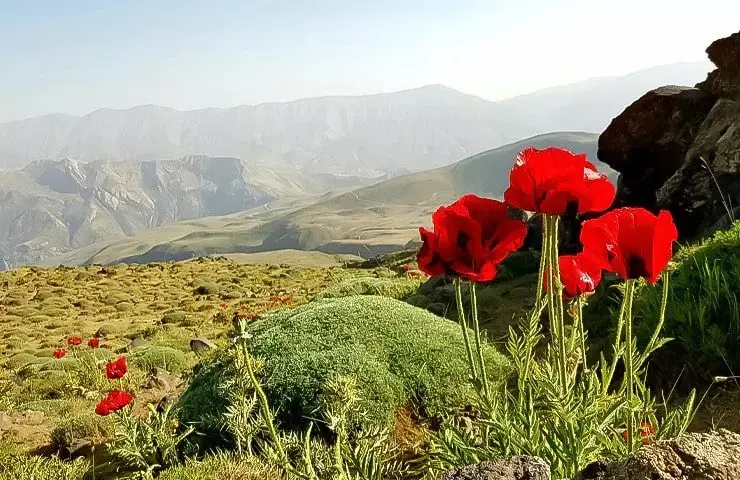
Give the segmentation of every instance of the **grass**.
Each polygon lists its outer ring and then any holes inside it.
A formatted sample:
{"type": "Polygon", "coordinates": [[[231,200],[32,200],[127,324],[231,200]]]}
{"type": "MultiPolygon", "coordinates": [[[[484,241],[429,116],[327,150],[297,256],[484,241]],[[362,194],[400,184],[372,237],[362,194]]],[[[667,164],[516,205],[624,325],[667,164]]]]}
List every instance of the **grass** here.
{"type": "MultiPolygon", "coordinates": [[[[356,278],[388,278],[396,274],[385,267],[359,270],[336,267],[322,268],[281,265],[242,264],[224,258],[206,259],[185,262],[139,265],[95,266],[68,268],[23,268],[0,273],[0,322],[3,326],[0,345],[0,415],[10,415],[15,423],[12,442],[20,453],[49,448],[53,436],[67,435],[70,419],[86,418],[109,386],[102,374],[102,364],[127,349],[131,339],[141,335],[147,345],[128,351],[132,382],[138,411],[143,413],[146,402],[158,402],[162,396],[178,392],[142,388],[151,369],[160,368],[186,376],[198,358],[190,349],[189,342],[194,337],[206,337],[223,347],[233,311],[258,314],[302,304],[331,287],[356,278]],[[52,358],[53,349],[64,346],[64,338],[73,335],[82,336],[84,343],[62,360],[52,358]],[[101,349],[91,352],[85,342],[98,331],[103,334],[101,349]],[[29,417],[21,413],[27,411],[37,412],[29,417]]],[[[13,459],[13,465],[52,472],[57,464],[51,460],[32,464],[13,459]]]]}
{"type": "MultiPolygon", "coordinates": [[[[350,420],[364,427],[391,424],[398,409],[410,406],[424,418],[437,420],[466,406],[473,393],[468,377],[468,367],[465,361],[462,337],[459,327],[426,311],[390,298],[366,295],[316,301],[293,310],[286,310],[272,314],[253,324],[254,342],[250,349],[265,365],[265,383],[268,396],[278,410],[284,427],[298,429],[305,428],[307,419],[313,418],[327,401],[326,385],[333,379],[349,375],[358,379],[360,401],[357,415],[350,420]]],[[[198,377],[181,399],[185,421],[195,421],[226,407],[226,398],[218,386],[234,381],[229,370],[217,364],[209,367],[198,377]]],[[[508,361],[490,346],[486,351],[489,375],[494,383],[501,383],[510,371],[508,361]]]]}

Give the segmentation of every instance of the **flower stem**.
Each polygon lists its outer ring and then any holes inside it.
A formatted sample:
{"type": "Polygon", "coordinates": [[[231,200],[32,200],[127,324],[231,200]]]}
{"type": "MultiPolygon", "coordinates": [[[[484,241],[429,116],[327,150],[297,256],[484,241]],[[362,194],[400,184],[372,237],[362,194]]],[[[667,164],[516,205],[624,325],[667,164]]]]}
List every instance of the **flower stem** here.
{"type": "Polygon", "coordinates": [[[547,252],[546,248],[548,236],[548,224],[547,217],[543,216],[542,226],[543,232],[542,242],[543,244],[539,267],[539,273],[537,287],[537,291],[535,299],[535,308],[538,308],[538,304],[542,297],[543,293],[543,284],[545,281],[545,270],[547,263],[547,252]]]}
{"type": "Polygon", "coordinates": [[[471,370],[472,380],[475,384],[478,378],[476,364],[473,356],[467,324],[465,317],[464,308],[462,298],[462,288],[460,278],[455,278],[454,281],[458,315],[458,322],[461,326],[463,339],[469,364],[471,370]]]}
{"type": "Polygon", "coordinates": [[[625,326],[625,340],[626,344],[625,359],[625,378],[627,409],[627,417],[626,421],[628,436],[628,453],[632,453],[634,449],[634,436],[635,432],[634,417],[632,410],[634,391],[633,349],[632,326],[632,305],[635,280],[626,280],[625,303],[626,303],[625,326]]]}
{"type": "Polygon", "coordinates": [[[605,394],[607,393],[611,384],[616,368],[618,362],[620,358],[620,351],[622,331],[624,327],[626,311],[627,311],[627,290],[625,286],[625,291],[620,308],[614,346],[614,355],[611,364],[602,380],[603,392],[605,394]]]}
{"type": "Polygon", "coordinates": [[[550,223],[547,228],[548,240],[548,311],[554,340],[557,345],[557,362],[558,372],[561,382],[561,387],[563,391],[567,390],[568,379],[566,370],[567,354],[564,327],[564,320],[562,294],[558,258],[558,226],[559,216],[547,215],[545,221],[550,223]]]}
{"type": "Polygon", "coordinates": [[[483,352],[480,335],[480,331],[478,315],[478,310],[476,290],[476,286],[474,282],[469,282],[471,308],[475,339],[475,342],[480,372],[480,379],[486,399],[490,399],[490,394],[483,352]]]}
{"type": "Polygon", "coordinates": [[[580,342],[581,354],[583,366],[583,371],[587,372],[588,370],[586,350],[585,331],[583,320],[583,299],[581,295],[579,295],[576,300],[577,304],[577,320],[576,318],[577,325],[574,326],[574,330],[577,332],[580,338],[580,342]]]}
{"type": "Polygon", "coordinates": [[[670,277],[669,272],[664,272],[662,276],[663,287],[660,313],[658,322],[645,350],[646,355],[650,353],[654,348],[658,340],[661,331],[664,324],[669,292],[669,279],[670,277]]]}

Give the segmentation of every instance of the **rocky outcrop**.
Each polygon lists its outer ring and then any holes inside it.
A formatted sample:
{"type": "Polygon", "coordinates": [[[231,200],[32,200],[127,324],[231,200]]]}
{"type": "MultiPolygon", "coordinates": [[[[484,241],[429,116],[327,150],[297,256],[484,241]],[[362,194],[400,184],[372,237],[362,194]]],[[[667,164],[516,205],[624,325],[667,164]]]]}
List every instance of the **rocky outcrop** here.
{"type": "Polygon", "coordinates": [[[675,440],[658,442],[640,449],[628,459],[609,463],[597,462],[588,466],[575,480],[642,480],[646,479],[665,480],[735,480],[740,478],[740,434],[720,429],[718,432],[686,434],[675,440]]]}
{"type": "Polygon", "coordinates": [[[629,106],[622,114],[615,118],[598,139],[598,158],[620,172],[616,206],[641,206],[651,210],[668,209],[673,214],[682,239],[696,239],[728,223],[730,205],[740,205],[740,66],[740,32],[710,44],[706,54],[718,68],[709,74],[707,79],[693,87],[665,86],[649,92],[629,106]]]}
{"type": "Polygon", "coordinates": [[[463,467],[447,472],[442,479],[446,480],[550,480],[550,468],[543,460],[537,457],[525,456],[517,456],[507,460],[500,460],[485,462],[480,464],[463,467]]]}

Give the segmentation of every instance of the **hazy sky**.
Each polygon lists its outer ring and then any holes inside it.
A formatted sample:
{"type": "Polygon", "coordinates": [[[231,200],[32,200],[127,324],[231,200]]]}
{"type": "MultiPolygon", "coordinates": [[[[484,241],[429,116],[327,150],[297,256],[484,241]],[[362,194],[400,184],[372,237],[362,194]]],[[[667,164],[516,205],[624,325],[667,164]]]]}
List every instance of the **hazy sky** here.
{"type": "Polygon", "coordinates": [[[123,108],[152,103],[183,109],[279,101],[333,94],[363,94],[398,90],[439,83],[492,100],[597,76],[621,74],[661,64],[705,59],[704,50],[712,40],[740,30],[740,1],[736,0],[510,0],[192,0],[38,0],[34,1],[0,0],[0,122],[55,112],[83,114],[101,107],[123,108]]]}

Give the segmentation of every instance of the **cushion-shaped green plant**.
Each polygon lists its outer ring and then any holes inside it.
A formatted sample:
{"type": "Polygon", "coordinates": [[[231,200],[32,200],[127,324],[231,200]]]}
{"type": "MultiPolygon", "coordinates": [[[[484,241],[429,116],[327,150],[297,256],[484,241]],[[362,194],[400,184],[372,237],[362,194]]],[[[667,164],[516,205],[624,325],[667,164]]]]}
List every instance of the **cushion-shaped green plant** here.
{"type": "Polygon", "coordinates": [[[147,372],[155,368],[161,368],[173,373],[178,373],[188,366],[188,358],[186,353],[171,347],[156,345],[152,345],[134,349],[128,356],[128,361],[133,365],[147,372]]]}
{"type": "Polygon", "coordinates": [[[331,287],[316,296],[314,299],[337,298],[360,295],[374,295],[387,297],[397,299],[403,299],[413,294],[418,288],[420,284],[419,280],[414,278],[404,277],[380,278],[367,276],[369,277],[360,277],[347,280],[331,287]]]}
{"type": "MultiPolygon", "coordinates": [[[[285,427],[302,429],[310,419],[321,417],[320,407],[325,403],[327,382],[342,375],[356,377],[360,400],[358,405],[364,413],[358,413],[351,419],[359,425],[386,424],[392,422],[396,408],[410,404],[427,417],[442,416],[465,406],[473,394],[460,326],[455,323],[403,302],[385,297],[363,295],[334,299],[319,300],[292,310],[284,310],[268,316],[253,324],[251,332],[254,336],[250,348],[252,354],[264,360],[263,382],[272,406],[285,427]]],[[[222,363],[230,361],[228,353],[215,363],[204,365],[180,400],[181,420],[195,423],[208,422],[225,409],[225,395],[219,386],[229,383],[228,370],[222,363]]],[[[489,376],[494,383],[503,381],[510,371],[508,360],[487,343],[484,349],[489,376]]]]}

